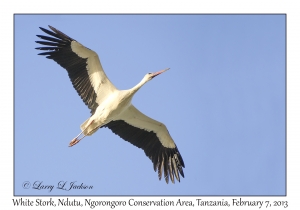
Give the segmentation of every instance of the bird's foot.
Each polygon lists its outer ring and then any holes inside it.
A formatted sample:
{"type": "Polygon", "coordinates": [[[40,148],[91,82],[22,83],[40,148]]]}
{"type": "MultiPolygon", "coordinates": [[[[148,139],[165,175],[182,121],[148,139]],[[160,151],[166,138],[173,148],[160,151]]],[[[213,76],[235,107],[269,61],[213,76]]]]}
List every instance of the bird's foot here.
{"type": "Polygon", "coordinates": [[[77,144],[80,140],[79,140],[76,138],[75,138],[69,143],[69,147],[71,147],[77,144]]]}

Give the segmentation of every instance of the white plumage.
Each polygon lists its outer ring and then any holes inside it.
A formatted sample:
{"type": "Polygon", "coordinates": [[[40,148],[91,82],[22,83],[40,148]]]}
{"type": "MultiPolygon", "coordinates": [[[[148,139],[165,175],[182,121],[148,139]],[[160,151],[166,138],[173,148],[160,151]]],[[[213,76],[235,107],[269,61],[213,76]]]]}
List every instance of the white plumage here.
{"type": "Polygon", "coordinates": [[[145,154],[150,158],[153,163],[154,170],[157,171],[160,180],[163,172],[167,184],[170,178],[174,184],[174,175],[179,182],[180,176],[184,177],[183,169],[184,163],[177,147],[164,124],[150,118],[142,113],[131,104],[132,97],[144,84],[156,76],[168,70],[167,69],[154,73],[147,73],[139,84],[128,90],[118,90],[110,81],[103,70],[98,55],[78,42],[53,27],[49,26],[52,31],[40,27],[40,29],[50,36],[36,35],[40,38],[47,41],[35,41],[45,46],[35,48],[46,51],[38,54],[41,55],[46,55],[46,58],[55,60],[61,66],[67,70],[70,79],[74,87],[81,98],[91,111],[91,117],[86,120],[81,126],[82,132],[70,142],[70,146],[75,145],[86,136],[91,135],[100,128],[104,127],[108,128],[125,140],[144,150],[145,154]]]}

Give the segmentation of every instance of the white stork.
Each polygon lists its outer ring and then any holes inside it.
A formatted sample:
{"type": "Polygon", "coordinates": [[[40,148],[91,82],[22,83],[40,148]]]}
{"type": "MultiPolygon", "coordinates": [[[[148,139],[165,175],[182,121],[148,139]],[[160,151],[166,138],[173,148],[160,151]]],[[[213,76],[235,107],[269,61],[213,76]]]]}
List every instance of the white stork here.
{"type": "Polygon", "coordinates": [[[91,111],[91,117],[86,120],[80,127],[82,132],[70,142],[69,146],[73,146],[86,136],[89,136],[96,132],[99,128],[106,127],[112,130],[112,132],[134,145],[144,150],[145,153],[153,163],[154,170],[158,172],[158,176],[160,181],[163,171],[165,180],[168,184],[169,177],[174,184],[174,175],[180,183],[180,179],[179,172],[183,178],[185,176],[181,167],[185,167],[183,160],[179,152],[177,147],[164,124],[150,118],[142,113],[132,105],[131,101],[134,94],[147,82],[158,75],[168,70],[167,69],[154,73],[147,73],[139,84],[128,90],[118,90],[110,81],[103,70],[97,53],[87,48],[78,42],[51,26],[48,26],[52,31],[40,27],[41,30],[51,36],[36,35],[40,38],[47,41],[37,41],[35,42],[46,46],[35,48],[46,51],[37,55],[46,55],[46,58],[52,59],[67,70],[70,79],[78,94],[91,111]]]}

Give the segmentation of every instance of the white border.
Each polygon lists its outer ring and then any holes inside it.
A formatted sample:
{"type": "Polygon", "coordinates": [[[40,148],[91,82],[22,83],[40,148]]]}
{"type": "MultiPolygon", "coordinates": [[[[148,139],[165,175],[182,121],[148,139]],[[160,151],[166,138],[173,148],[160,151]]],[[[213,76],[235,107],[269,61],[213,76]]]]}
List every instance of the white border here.
{"type": "MultiPolygon", "coordinates": [[[[276,13],[287,14],[287,124],[287,148],[288,152],[287,179],[287,197],[242,197],[243,200],[287,200],[289,203],[289,208],[296,209],[299,207],[299,183],[298,179],[299,171],[299,133],[300,127],[299,118],[299,86],[300,82],[299,73],[299,48],[300,50],[299,41],[299,31],[300,21],[298,5],[296,1],[256,1],[258,0],[246,1],[234,0],[228,1],[199,1],[180,0],[164,1],[160,0],[142,1],[133,0],[125,1],[74,1],[39,1],[35,0],[19,1],[21,0],[8,2],[4,0],[0,3],[1,39],[1,46],[0,54],[1,62],[1,80],[0,87],[1,105],[0,114],[1,118],[2,144],[0,148],[1,180],[2,181],[0,194],[1,198],[0,206],[12,207],[13,191],[13,46],[13,13],[20,13],[124,13],[200,13],[204,14],[213,13],[220,13],[224,14],[229,13],[276,13]]],[[[128,200],[132,197],[91,197],[95,200],[128,200]]],[[[231,200],[238,197],[201,197],[205,200],[231,200]]],[[[135,199],[144,200],[160,200],[161,197],[138,197],[135,199]]],[[[182,199],[195,201],[198,197],[183,197],[182,199]]],[[[167,200],[172,200],[177,201],[178,197],[162,197],[167,200]]],[[[78,200],[84,201],[85,197],[78,197],[78,200]]],[[[45,200],[49,200],[49,197],[40,197],[45,200]]],[[[36,197],[27,197],[33,201],[36,197]]],[[[56,201],[59,197],[53,197],[56,201]]],[[[68,207],[67,208],[72,209],[75,207],[68,207]]]]}

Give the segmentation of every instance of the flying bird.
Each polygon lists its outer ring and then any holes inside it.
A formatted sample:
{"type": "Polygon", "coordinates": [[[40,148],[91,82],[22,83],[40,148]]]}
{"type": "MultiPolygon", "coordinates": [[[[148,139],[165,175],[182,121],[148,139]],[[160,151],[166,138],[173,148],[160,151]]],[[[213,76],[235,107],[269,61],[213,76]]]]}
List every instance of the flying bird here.
{"type": "Polygon", "coordinates": [[[153,163],[154,170],[159,172],[157,173],[160,181],[163,173],[167,184],[171,178],[172,183],[174,183],[174,175],[180,183],[180,175],[184,177],[183,168],[185,166],[181,155],[176,145],[164,124],[145,115],[136,108],[131,102],[135,93],[146,83],[169,69],[165,69],[154,73],[147,73],[139,83],[131,89],[125,90],[118,90],[111,82],[106,75],[102,67],[97,53],[86,47],[60,31],[51,26],[48,27],[53,31],[40,27],[41,30],[50,36],[36,35],[44,41],[35,41],[43,46],[35,48],[44,52],[37,54],[53,60],[66,70],[74,88],[83,101],[90,109],[91,115],[80,127],[82,131],[70,142],[69,146],[73,146],[83,139],[85,136],[89,136],[96,132],[99,128],[105,127],[111,129],[112,132],[139,148],[143,149],[145,153],[153,163]]]}

